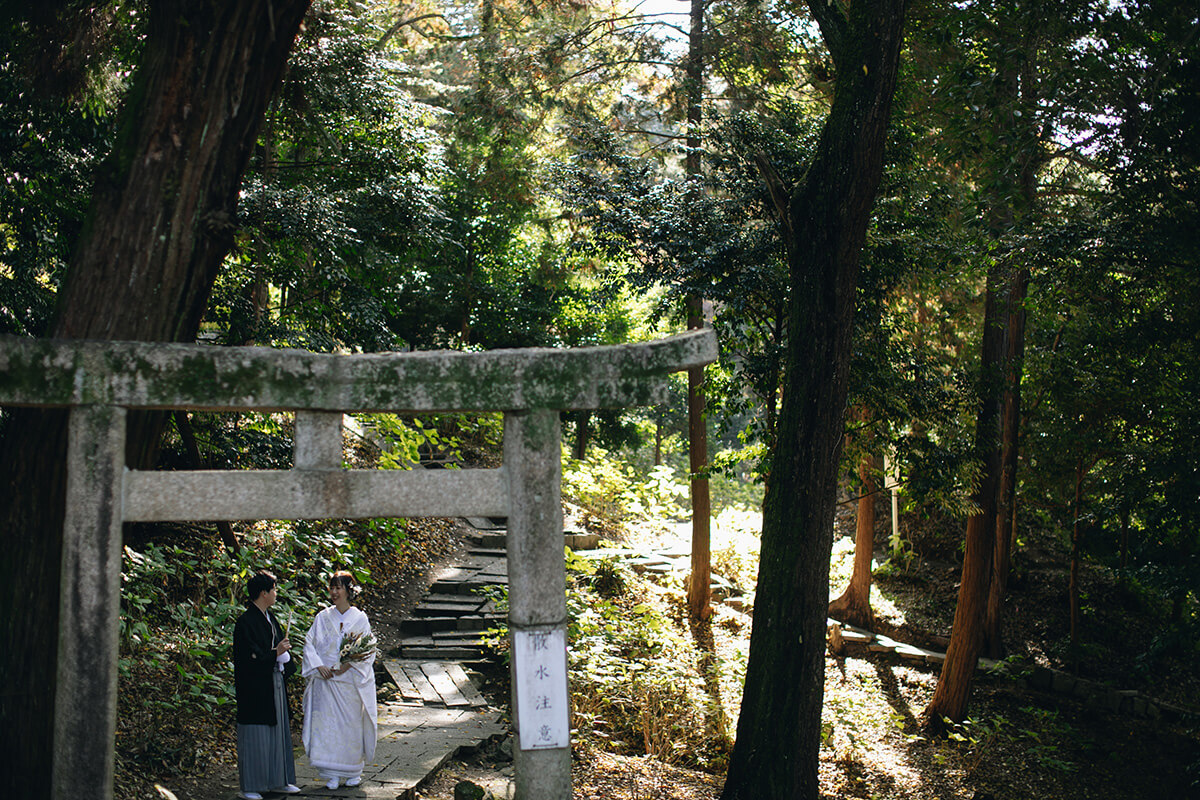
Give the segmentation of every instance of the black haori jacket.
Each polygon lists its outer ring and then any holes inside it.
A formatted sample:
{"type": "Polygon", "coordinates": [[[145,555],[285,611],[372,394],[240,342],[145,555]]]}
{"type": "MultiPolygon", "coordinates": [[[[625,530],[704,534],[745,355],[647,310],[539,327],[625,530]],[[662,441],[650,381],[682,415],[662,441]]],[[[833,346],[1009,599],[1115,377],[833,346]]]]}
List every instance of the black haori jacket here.
{"type": "MultiPolygon", "coordinates": [[[[237,621],[234,628],[233,653],[238,724],[276,725],[272,672],[278,668],[274,649],[284,634],[276,618],[268,611],[271,621],[256,607],[250,604],[237,621]]],[[[296,672],[296,663],[294,658],[284,665],[284,678],[296,672]]]]}

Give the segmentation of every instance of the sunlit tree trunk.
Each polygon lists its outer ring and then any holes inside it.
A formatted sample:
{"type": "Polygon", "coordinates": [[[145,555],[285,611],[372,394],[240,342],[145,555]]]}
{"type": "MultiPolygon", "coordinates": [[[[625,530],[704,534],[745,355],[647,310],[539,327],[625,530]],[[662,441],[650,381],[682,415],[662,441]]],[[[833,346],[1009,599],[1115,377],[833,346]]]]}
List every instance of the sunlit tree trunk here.
{"type": "MultiPolygon", "coordinates": [[[[270,94],[280,77],[309,0],[232,0],[201,2],[161,0],[148,5],[149,20],[140,65],[122,114],[122,124],[113,152],[99,171],[92,205],[59,297],[53,336],[62,338],[193,342],[217,271],[233,240],[238,189],[270,94]]],[[[10,796],[30,800],[47,797],[50,790],[59,592],[59,562],[64,498],[66,437],[65,412],[13,412],[0,435],[0,546],[5,554],[0,576],[0,749],[4,754],[0,784],[10,796]]],[[[130,425],[131,463],[137,463],[153,450],[164,417],[130,425]]]]}
{"type": "Polygon", "coordinates": [[[1002,632],[1003,606],[1007,591],[1014,537],[1020,416],[1021,378],[1023,369],[1024,337],[1026,314],[1024,306],[1029,274],[1027,269],[1017,269],[1010,280],[1007,295],[1007,325],[1004,385],[1001,422],[1001,442],[1000,477],[995,525],[995,541],[992,565],[992,577],[985,615],[985,652],[990,658],[998,659],[1006,655],[1002,632]]]}
{"type": "Polygon", "coordinates": [[[1000,417],[999,376],[1005,350],[1005,330],[1001,322],[1004,304],[1001,298],[1002,267],[996,266],[988,273],[982,338],[979,386],[980,404],[976,422],[976,450],[981,462],[981,480],[972,498],[975,510],[967,520],[962,571],[950,641],[934,695],[925,711],[926,720],[937,728],[944,719],[961,722],[965,715],[972,680],[983,643],[983,624],[991,578],[996,535],[997,489],[1000,477],[1000,453],[998,445],[1000,417]]]}
{"type": "MultiPolygon", "coordinates": [[[[849,584],[840,596],[830,603],[828,611],[829,616],[840,621],[871,630],[875,624],[870,604],[870,593],[872,582],[872,563],[874,548],[876,516],[876,485],[874,475],[874,459],[865,454],[860,461],[858,472],[861,483],[861,494],[857,503],[855,544],[852,575],[849,584]]],[[[861,407],[857,416],[861,422],[869,415],[861,407]]]]}
{"type": "MultiPolygon", "coordinates": [[[[689,460],[691,476],[692,522],[691,551],[691,574],[688,590],[688,606],[691,619],[697,622],[707,619],[711,613],[711,509],[708,477],[707,428],[705,419],[704,372],[702,367],[688,369],[689,460]]],[[[690,191],[697,191],[701,172],[701,131],[704,76],[704,20],[705,0],[691,0],[689,46],[686,74],[687,112],[687,152],[685,166],[689,181],[693,182],[690,191]]],[[[698,329],[704,326],[703,299],[693,295],[687,299],[688,329],[698,329]]]]}
{"type": "MultiPolygon", "coordinates": [[[[966,714],[971,682],[980,654],[986,646],[993,654],[1002,652],[1002,610],[1011,558],[1013,509],[1015,500],[1025,320],[1024,305],[1029,274],[1026,264],[995,263],[988,271],[981,348],[976,447],[982,470],[980,484],[973,498],[977,511],[968,520],[961,581],[949,648],[935,693],[924,715],[936,728],[945,719],[960,722],[966,714]]],[[[1005,146],[983,158],[980,166],[988,191],[988,225],[997,241],[1009,233],[1022,215],[1028,216],[1036,208],[1038,172],[1045,163],[1041,132],[1021,109],[1036,109],[1039,97],[1037,74],[1040,31],[1032,30],[1033,21],[998,31],[1000,56],[994,81],[996,92],[989,115],[991,137],[1005,146]]]]}

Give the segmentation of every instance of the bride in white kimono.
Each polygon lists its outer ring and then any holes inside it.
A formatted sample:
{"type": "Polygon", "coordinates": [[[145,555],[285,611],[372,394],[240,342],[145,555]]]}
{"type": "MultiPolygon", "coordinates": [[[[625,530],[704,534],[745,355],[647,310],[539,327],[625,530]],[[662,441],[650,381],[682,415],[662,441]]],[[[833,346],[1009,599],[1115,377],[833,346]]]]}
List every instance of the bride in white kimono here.
{"type": "Polygon", "coordinates": [[[349,572],[339,571],[331,577],[329,585],[330,606],[318,613],[305,639],[302,676],[308,680],[302,702],[304,714],[302,740],[310,762],[319,772],[329,789],[336,789],[342,779],[348,787],[360,785],[364,764],[374,759],[377,731],[377,712],[374,670],[375,651],[363,658],[341,662],[338,654],[343,636],[348,633],[371,633],[370,624],[366,614],[350,604],[352,577],[349,572]]]}

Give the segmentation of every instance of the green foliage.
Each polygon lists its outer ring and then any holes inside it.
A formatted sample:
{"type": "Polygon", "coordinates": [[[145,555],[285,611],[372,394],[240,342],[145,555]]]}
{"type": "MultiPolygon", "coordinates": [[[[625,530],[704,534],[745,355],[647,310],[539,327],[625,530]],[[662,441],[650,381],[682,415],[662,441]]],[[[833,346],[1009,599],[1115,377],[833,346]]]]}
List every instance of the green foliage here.
{"type": "Polygon", "coordinates": [[[1000,714],[984,719],[967,719],[959,724],[943,719],[949,742],[966,751],[971,770],[998,748],[1007,745],[1017,745],[1034,766],[1051,772],[1070,773],[1077,771],[1079,767],[1062,748],[1062,743],[1074,741],[1086,747],[1087,742],[1079,742],[1079,733],[1068,723],[1061,720],[1057,711],[1028,706],[1020,709],[1019,717],[1012,719],[1000,714]]]}
{"type": "MultiPolygon", "coordinates": [[[[584,559],[566,547],[568,634],[568,666],[571,674],[572,736],[587,745],[632,755],[651,755],[667,763],[718,770],[725,759],[724,743],[706,734],[703,682],[698,671],[695,648],[680,623],[683,595],[672,595],[633,574],[616,559],[584,559]]],[[[488,631],[488,643],[507,658],[506,625],[488,631]]],[[[501,610],[507,608],[507,588],[490,586],[485,592],[501,610]]],[[[716,669],[744,675],[744,663],[729,665],[717,664],[716,669]]]]}
{"type": "Polygon", "coordinates": [[[290,63],[285,83],[263,126],[262,145],[252,163],[241,198],[243,225],[236,252],[218,281],[208,321],[226,342],[301,346],[317,350],[344,348],[372,351],[397,348],[401,342],[396,329],[402,310],[395,305],[396,286],[413,251],[436,245],[435,228],[444,218],[435,187],[443,166],[433,124],[437,111],[413,100],[400,86],[400,65],[373,47],[379,32],[364,9],[319,2],[310,12],[290,63]]]}
{"type": "Polygon", "coordinates": [[[647,474],[640,475],[629,465],[600,447],[592,447],[586,460],[573,459],[565,447],[563,453],[562,493],[565,499],[581,507],[594,516],[618,523],[631,520],[655,521],[679,516],[687,512],[688,488],[676,471],[665,465],[651,468],[647,474]]]}
{"type": "MultiPolygon", "coordinates": [[[[214,469],[286,469],[291,467],[293,456],[291,415],[258,413],[234,414],[202,412],[190,412],[187,417],[204,466],[214,469]]],[[[201,466],[192,463],[183,442],[177,420],[173,420],[164,436],[159,457],[159,466],[170,469],[195,469],[201,466]]]]}
{"type": "Polygon", "coordinates": [[[458,437],[441,433],[436,426],[427,426],[417,417],[403,417],[393,414],[362,415],[363,421],[379,435],[385,443],[380,456],[380,466],[387,469],[408,469],[420,464],[422,460],[457,461],[461,460],[458,437]]]}
{"type": "Polygon", "coordinates": [[[1029,417],[1026,490],[1048,525],[1070,532],[1078,516],[1084,528],[1084,555],[1107,565],[1124,569],[1182,618],[1193,614],[1200,595],[1195,566],[1200,549],[1200,488],[1192,462],[1200,427],[1191,399],[1199,391],[1197,349],[1200,250],[1192,233],[1200,222],[1196,194],[1200,173],[1195,155],[1200,138],[1200,123],[1194,110],[1176,99],[1196,89],[1198,51],[1195,16],[1164,6],[1146,4],[1101,15],[1094,21],[1103,36],[1080,53],[1079,74],[1098,87],[1088,94],[1111,105],[1104,119],[1093,122],[1094,170],[1105,179],[1079,200],[1071,218],[1040,243],[1059,268],[1032,297],[1027,380],[1043,401],[1029,417]],[[1080,477],[1082,508],[1074,509],[1075,486],[1080,477]]]}

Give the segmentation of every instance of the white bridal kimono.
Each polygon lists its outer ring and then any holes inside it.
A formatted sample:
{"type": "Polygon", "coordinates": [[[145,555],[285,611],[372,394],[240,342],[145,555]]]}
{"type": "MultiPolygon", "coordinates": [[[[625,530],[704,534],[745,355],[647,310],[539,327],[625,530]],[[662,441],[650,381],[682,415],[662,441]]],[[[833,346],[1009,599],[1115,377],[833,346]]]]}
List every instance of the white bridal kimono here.
{"type": "Polygon", "coordinates": [[[352,632],[370,633],[370,625],[366,614],[352,605],[343,616],[333,605],[318,613],[305,639],[302,676],[307,679],[303,702],[303,718],[302,740],[310,762],[324,778],[353,778],[361,775],[365,763],[372,760],[375,752],[377,731],[376,689],[373,665],[375,653],[360,661],[350,661],[351,667],[343,674],[324,680],[316,669],[321,666],[336,669],[340,664],[338,656],[342,635],[352,632]]]}

